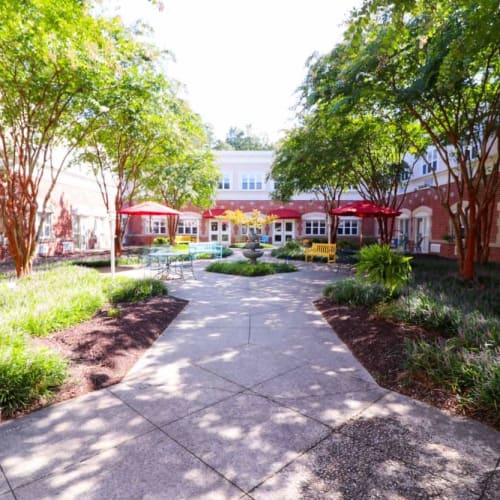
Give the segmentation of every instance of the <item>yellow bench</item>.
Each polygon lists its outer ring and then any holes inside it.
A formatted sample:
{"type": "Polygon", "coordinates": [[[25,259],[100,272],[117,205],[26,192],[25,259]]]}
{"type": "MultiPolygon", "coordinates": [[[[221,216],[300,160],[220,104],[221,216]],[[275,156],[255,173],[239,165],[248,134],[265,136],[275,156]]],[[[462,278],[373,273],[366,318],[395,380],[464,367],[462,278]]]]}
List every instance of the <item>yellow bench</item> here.
{"type": "Polygon", "coordinates": [[[309,259],[312,261],[315,256],[327,258],[327,263],[336,263],[336,244],[320,243],[312,243],[311,247],[304,250],[305,259],[306,263],[309,259]]]}
{"type": "Polygon", "coordinates": [[[175,241],[177,242],[175,243],[192,243],[196,242],[196,236],[184,235],[176,235],[175,241]]]}

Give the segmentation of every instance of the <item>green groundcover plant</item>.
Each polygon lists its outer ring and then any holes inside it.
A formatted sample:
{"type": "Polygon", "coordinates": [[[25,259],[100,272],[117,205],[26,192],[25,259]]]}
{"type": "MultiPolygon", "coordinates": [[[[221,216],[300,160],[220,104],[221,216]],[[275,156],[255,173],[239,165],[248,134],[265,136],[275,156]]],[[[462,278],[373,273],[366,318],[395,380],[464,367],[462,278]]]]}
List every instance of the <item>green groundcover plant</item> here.
{"type": "Polygon", "coordinates": [[[287,263],[281,263],[259,262],[255,265],[251,264],[246,260],[242,261],[228,262],[215,262],[207,266],[206,270],[212,272],[244,276],[252,277],[253,276],[262,276],[277,273],[284,273],[297,271],[297,267],[287,263]]]}
{"type": "MultiPolygon", "coordinates": [[[[368,280],[357,277],[331,283],[324,289],[324,295],[338,303],[370,307],[380,316],[416,324],[436,332],[441,332],[442,338],[431,340],[408,341],[405,346],[406,356],[405,368],[408,376],[428,381],[429,385],[442,388],[456,395],[458,403],[472,411],[487,414],[491,421],[500,423],[500,266],[491,264],[477,267],[477,281],[472,283],[461,280],[456,274],[456,262],[427,256],[417,256],[412,262],[413,272],[409,278],[404,274],[400,285],[396,286],[397,293],[391,293],[391,287],[382,286],[388,282],[381,273],[386,261],[373,266],[375,279],[368,280]]],[[[391,283],[395,284],[399,280],[390,278],[391,283]]]]}
{"type": "Polygon", "coordinates": [[[271,256],[278,258],[296,260],[304,260],[304,249],[302,245],[297,241],[288,241],[282,246],[271,251],[271,256]]]}

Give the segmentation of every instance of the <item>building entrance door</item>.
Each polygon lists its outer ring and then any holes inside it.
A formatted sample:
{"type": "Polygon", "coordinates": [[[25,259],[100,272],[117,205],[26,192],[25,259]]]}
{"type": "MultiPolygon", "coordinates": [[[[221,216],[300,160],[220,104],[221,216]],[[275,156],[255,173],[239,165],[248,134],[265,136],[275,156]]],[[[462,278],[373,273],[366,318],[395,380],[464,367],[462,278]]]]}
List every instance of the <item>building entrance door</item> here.
{"type": "Polygon", "coordinates": [[[225,221],[211,220],[209,224],[209,241],[218,243],[223,244],[230,244],[230,223],[225,221]]]}
{"type": "Polygon", "coordinates": [[[415,236],[415,251],[422,253],[429,253],[430,235],[430,218],[427,216],[423,217],[417,217],[415,227],[416,227],[415,236]]]}
{"type": "Polygon", "coordinates": [[[275,221],[273,224],[273,243],[277,245],[281,245],[288,241],[293,240],[295,235],[295,225],[293,221],[275,221]]]}

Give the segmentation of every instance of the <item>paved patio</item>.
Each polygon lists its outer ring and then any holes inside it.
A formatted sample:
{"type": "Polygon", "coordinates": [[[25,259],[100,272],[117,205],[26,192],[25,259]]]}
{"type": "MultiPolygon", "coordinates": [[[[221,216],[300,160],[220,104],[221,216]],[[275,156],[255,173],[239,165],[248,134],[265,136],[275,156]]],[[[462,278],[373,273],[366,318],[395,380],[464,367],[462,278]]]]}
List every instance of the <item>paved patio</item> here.
{"type": "Polygon", "coordinates": [[[500,489],[500,433],[471,420],[447,416],[434,408],[380,388],[335,335],[312,304],[327,282],[342,276],[323,265],[302,264],[300,272],[251,279],[205,273],[199,261],[196,280],[177,280],[169,284],[172,294],[191,302],[120,384],[0,425],[0,500],[72,498],[225,499],[235,498],[280,499],[315,498],[365,499],[370,498],[407,498],[494,499],[500,489]]]}

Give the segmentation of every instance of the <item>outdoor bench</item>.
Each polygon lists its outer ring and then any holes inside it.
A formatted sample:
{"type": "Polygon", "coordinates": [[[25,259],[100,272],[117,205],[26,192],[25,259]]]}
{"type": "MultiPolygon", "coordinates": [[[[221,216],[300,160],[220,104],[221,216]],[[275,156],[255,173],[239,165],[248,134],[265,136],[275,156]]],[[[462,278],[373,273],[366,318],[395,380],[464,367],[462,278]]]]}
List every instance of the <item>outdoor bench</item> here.
{"type": "Polygon", "coordinates": [[[306,263],[309,259],[312,261],[314,257],[326,257],[328,263],[336,263],[336,244],[320,243],[312,243],[311,247],[304,250],[305,259],[306,263]]]}
{"type": "Polygon", "coordinates": [[[200,243],[188,243],[189,249],[189,253],[195,256],[203,254],[210,254],[218,258],[222,258],[223,248],[221,244],[210,242],[204,242],[200,243]]]}
{"type": "Polygon", "coordinates": [[[192,243],[196,241],[196,236],[188,235],[177,235],[175,239],[176,243],[192,243]]]}

